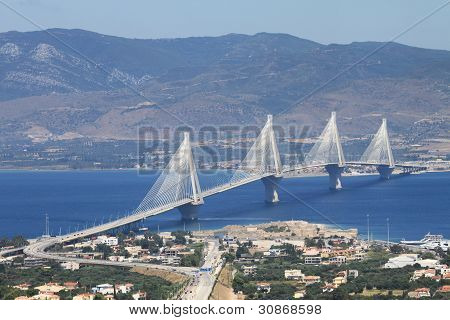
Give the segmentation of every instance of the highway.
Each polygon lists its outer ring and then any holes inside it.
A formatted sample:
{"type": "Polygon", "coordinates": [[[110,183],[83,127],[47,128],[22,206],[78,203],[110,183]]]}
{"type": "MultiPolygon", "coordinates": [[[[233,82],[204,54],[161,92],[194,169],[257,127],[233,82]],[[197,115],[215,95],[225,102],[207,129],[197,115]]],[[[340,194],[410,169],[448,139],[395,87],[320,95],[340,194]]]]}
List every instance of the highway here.
{"type": "Polygon", "coordinates": [[[207,251],[207,255],[205,256],[204,263],[200,270],[205,269],[211,267],[211,271],[199,271],[196,275],[192,281],[185,289],[184,293],[180,296],[179,300],[208,300],[214,286],[217,275],[219,274],[222,267],[222,262],[221,255],[219,251],[219,243],[217,239],[208,241],[207,251]]]}
{"type": "Polygon", "coordinates": [[[18,252],[19,252],[25,249],[25,247],[17,247],[19,248],[14,248],[0,251],[0,257],[4,256],[2,255],[7,255],[11,253],[18,252]]]}
{"type": "Polygon", "coordinates": [[[82,264],[100,265],[111,266],[130,267],[130,268],[139,266],[140,267],[152,268],[185,274],[191,276],[197,273],[198,268],[188,267],[177,267],[164,265],[144,263],[132,262],[117,262],[106,260],[76,258],[70,257],[61,256],[55,253],[51,253],[44,251],[49,247],[55,244],[63,242],[60,237],[55,237],[36,242],[24,248],[24,253],[27,255],[40,258],[61,261],[67,261],[76,262],[82,264]]]}

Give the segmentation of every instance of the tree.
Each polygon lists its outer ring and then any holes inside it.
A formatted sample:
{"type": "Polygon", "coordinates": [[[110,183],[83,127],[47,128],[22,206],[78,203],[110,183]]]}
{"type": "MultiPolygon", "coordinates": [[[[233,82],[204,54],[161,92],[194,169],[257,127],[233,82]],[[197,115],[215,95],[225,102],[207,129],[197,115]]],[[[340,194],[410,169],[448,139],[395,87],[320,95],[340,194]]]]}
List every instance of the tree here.
{"type": "Polygon", "coordinates": [[[435,259],[435,255],[431,252],[424,252],[421,254],[421,258],[424,259],[435,259]]]}
{"type": "Polygon", "coordinates": [[[395,244],[390,247],[390,251],[395,254],[399,254],[403,252],[403,250],[402,246],[398,245],[399,244],[395,244]]]}
{"type": "Polygon", "coordinates": [[[155,234],[152,236],[153,242],[154,240],[156,244],[160,247],[162,247],[164,245],[163,240],[159,235],[155,234]]]}
{"type": "Polygon", "coordinates": [[[234,292],[244,291],[243,290],[244,286],[245,285],[247,281],[242,273],[238,272],[235,276],[233,280],[232,285],[234,292]]]}
{"type": "Polygon", "coordinates": [[[317,243],[314,239],[309,238],[305,238],[305,246],[308,247],[314,247],[318,244],[317,243]]]}
{"type": "Polygon", "coordinates": [[[103,258],[105,259],[113,252],[111,247],[105,244],[99,244],[97,245],[96,246],[96,251],[98,252],[102,252],[103,254],[103,258]]]}
{"type": "Polygon", "coordinates": [[[274,300],[286,300],[293,299],[293,296],[295,292],[295,287],[287,283],[277,283],[271,285],[271,289],[269,293],[265,296],[269,299],[274,300]]]}
{"type": "Polygon", "coordinates": [[[251,283],[244,283],[242,287],[242,291],[244,293],[242,294],[249,295],[256,293],[257,289],[256,285],[251,283]]]}
{"type": "Polygon", "coordinates": [[[306,292],[305,299],[311,300],[313,299],[317,299],[320,294],[322,293],[322,289],[320,284],[319,283],[315,283],[306,287],[306,292]]]}
{"type": "Polygon", "coordinates": [[[19,235],[20,236],[14,236],[11,241],[13,246],[16,247],[20,247],[28,245],[29,243],[24,237],[19,235]]]}
{"type": "Polygon", "coordinates": [[[84,253],[88,253],[93,252],[93,250],[91,246],[85,246],[87,247],[83,247],[82,252],[84,253]]]}
{"type": "Polygon", "coordinates": [[[120,256],[124,256],[125,258],[129,258],[131,256],[129,252],[127,252],[129,251],[124,248],[126,247],[121,246],[120,249],[119,254],[120,256]]]}
{"type": "Polygon", "coordinates": [[[319,248],[321,248],[325,247],[325,243],[323,239],[319,239],[317,242],[317,245],[315,245],[319,248]]]}
{"type": "Polygon", "coordinates": [[[170,234],[173,236],[175,236],[175,240],[174,241],[175,244],[186,244],[186,235],[188,235],[188,233],[184,231],[175,231],[170,234]]]}
{"type": "Polygon", "coordinates": [[[200,246],[196,248],[195,247],[194,254],[188,255],[183,255],[182,259],[181,257],[180,265],[183,266],[192,267],[196,267],[200,266],[200,263],[202,259],[202,256],[203,246],[200,246]]]}
{"type": "Polygon", "coordinates": [[[29,243],[23,236],[19,235],[17,235],[10,239],[5,237],[1,238],[0,241],[0,247],[9,247],[11,246],[16,247],[20,247],[28,245],[29,243]]]}
{"type": "Polygon", "coordinates": [[[149,249],[150,245],[150,241],[147,239],[143,239],[139,241],[139,245],[144,249],[149,249]]]}
{"type": "Polygon", "coordinates": [[[448,250],[446,256],[442,259],[442,263],[445,264],[450,265],[450,250],[448,250]]]}
{"type": "Polygon", "coordinates": [[[118,244],[120,244],[120,245],[124,243],[124,239],[126,238],[125,234],[121,232],[118,232],[117,235],[118,240],[118,244]]]}
{"type": "Polygon", "coordinates": [[[249,252],[249,251],[248,247],[244,246],[239,246],[236,251],[236,256],[237,258],[241,258],[241,255],[244,254],[248,254],[249,252]]]}
{"type": "Polygon", "coordinates": [[[224,253],[222,256],[223,259],[224,257],[227,263],[229,262],[231,262],[235,259],[235,255],[231,253],[224,253]]]}

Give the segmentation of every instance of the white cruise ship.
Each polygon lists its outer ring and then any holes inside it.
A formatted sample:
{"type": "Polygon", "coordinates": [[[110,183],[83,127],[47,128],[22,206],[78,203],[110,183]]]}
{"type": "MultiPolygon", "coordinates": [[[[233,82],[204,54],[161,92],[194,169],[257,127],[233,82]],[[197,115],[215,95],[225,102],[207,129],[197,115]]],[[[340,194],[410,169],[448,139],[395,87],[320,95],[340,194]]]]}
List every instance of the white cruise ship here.
{"type": "Polygon", "coordinates": [[[429,233],[427,233],[424,237],[423,239],[414,241],[407,241],[403,240],[399,242],[402,244],[411,245],[416,245],[418,246],[426,244],[432,242],[441,242],[444,240],[443,235],[433,235],[429,233]]]}

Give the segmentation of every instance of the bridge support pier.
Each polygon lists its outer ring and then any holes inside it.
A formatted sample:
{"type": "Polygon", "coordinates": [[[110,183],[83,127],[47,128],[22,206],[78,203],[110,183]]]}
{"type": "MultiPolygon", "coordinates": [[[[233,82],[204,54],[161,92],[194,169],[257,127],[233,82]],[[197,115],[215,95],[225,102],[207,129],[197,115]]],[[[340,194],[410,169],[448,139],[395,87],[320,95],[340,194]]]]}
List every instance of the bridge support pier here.
{"type": "Polygon", "coordinates": [[[380,176],[381,179],[385,180],[389,180],[392,173],[394,169],[395,168],[388,165],[380,165],[378,166],[377,167],[377,171],[379,172],[380,176]]]}
{"type": "Polygon", "coordinates": [[[265,188],[265,202],[270,203],[274,203],[279,202],[278,187],[279,182],[283,178],[280,176],[268,176],[268,177],[261,178],[265,188]]]}
{"type": "Polygon", "coordinates": [[[178,207],[179,212],[180,210],[182,220],[197,220],[198,218],[198,216],[199,208],[202,203],[188,203],[178,207]]]}
{"type": "Polygon", "coordinates": [[[341,175],[344,169],[344,167],[337,164],[330,164],[325,166],[325,168],[329,175],[329,189],[332,190],[337,190],[342,189],[341,179],[341,175]]]}

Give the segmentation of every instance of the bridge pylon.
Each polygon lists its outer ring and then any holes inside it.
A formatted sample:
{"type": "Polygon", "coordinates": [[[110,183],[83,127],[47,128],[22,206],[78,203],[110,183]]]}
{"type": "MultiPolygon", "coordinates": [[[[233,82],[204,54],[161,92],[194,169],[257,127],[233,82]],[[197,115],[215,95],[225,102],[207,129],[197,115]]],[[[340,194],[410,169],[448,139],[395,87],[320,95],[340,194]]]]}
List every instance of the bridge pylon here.
{"type": "Polygon", "coordinates": [[[372,164],[376,165],[381,179],[388,180],[390,177],[395,167],[395,163],[390,143],[387,127],[387,120],[383,117],[382,122],[380,127],[367,148],[361,157],[360,162],[365,163],[372,164]]]}
{"type": "Polygon", "coordinates": [[[342,189],[341,176],[345,166],[345,159],[341,143],[338,129],[336,121],[336,112],[332,112],[328,122],[315,144],[305,158],[305,164],[308,166],[316,166],[324,165],[329,175],[329,188],[333,190],[342,189]]]}
{"type": "Polygon", "coordinates": [[[282,178],[282,168],[280,156],[273,127],[273,118],[272,114],[267,116],[266,128],[269,139],[270,146],[269,147],[271,155],[272,153],[274,169],[273,167],[274,175],[261,178],[265,188],[265,201],[268,203],[274,203],[279,202],[278,187],[279,183],[282,178]]]}
{"type": "Polygon", "coordinates": [[[266,201],[271,203],[279,201],[278,192],[278,183],[282,177],[282,166],[279,152],[273,127],[273,116],[268,114],[266,123],[250,149],[231,179],[230,184],[236,184],[249,179],[254,179],[260,177],[264,184],[265,188],[266,201]]]}
{"type": "Polygon", "coordinates": [[[198,218],[199,206],[204,203],[202,195],[197,172],[194,160],[191,146],[190,141],[190,137],[189,132],[184,132],[184,140],[182,145],[184,146],[185,150],[184,152],[187,159],[186,159],[188,164],[190,176],[190,181],[192,189],[192,196],[193,200],[191,203],[185,204],[179,207],[178,208],[182,216],[182,220],[194,220],[198,218]]]}
{"type": "Polygon", "coordinates": [[[189,133],[185,131],[183,140],[179,147],[150,190],[137,208],[133,213],[144,215],[153,211],[173,206],[179,208],[183,219],[193,219],[197,218],[198,206],[204,203],[191,147],[189,133]]]}

